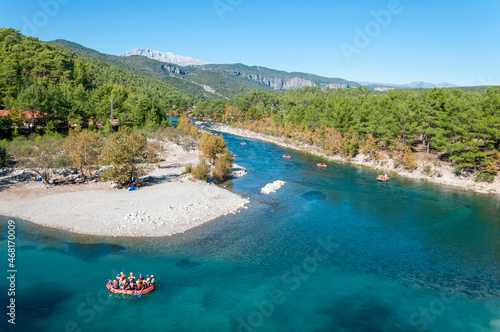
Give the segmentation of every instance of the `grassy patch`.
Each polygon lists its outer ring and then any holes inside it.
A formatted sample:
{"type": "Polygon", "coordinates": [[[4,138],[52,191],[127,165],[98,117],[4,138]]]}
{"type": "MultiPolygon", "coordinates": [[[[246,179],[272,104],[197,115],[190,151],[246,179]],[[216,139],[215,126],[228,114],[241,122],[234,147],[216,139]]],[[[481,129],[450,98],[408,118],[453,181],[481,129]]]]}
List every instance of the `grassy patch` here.
{"type": "Polygon", "coordinates": [[[366,165],[361,164],[357,164],[355,165],[363,168],[371,169],[373,167],[366,165]]]}

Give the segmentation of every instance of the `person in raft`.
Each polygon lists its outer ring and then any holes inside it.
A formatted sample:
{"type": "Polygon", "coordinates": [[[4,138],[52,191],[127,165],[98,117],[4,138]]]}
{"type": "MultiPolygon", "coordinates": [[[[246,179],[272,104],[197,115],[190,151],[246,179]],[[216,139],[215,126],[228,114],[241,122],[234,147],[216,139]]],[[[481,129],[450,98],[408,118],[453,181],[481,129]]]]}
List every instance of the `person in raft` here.
{"type": "Polygon", "coordinates": [[[121,289],[125,290],[129,289],[130,285],[129,281],[127,280],[126,280],[122,282],[120,286],[121,289]]]}
{"type": "Polygon", "coordinates": [[[131,280],[130,283],[129,287],[131,290],[135,290],[137,285],[135,281],[136,280],[131,280]]]}
{"type": "Polygon", "coordinates": [[[155,282],[155,280],[154,275],[149,276],[149,274],[146,279],[146,284],[148,288],[149,286],[154,284],[155,282]]]}
{"type": "Polygon", "coordinates": [[[153,275],[147,275],[146,280],[141,273],[136,283],[135,278],[132,272],[127,280],[125,273],[122,272],[116,276],[116,280],[110,281],[112,287],[116,289],[129,290],[138,290],[145,289],[156,282],[153,275]]]}
{"type": "Polygon", "coordinates": [[[142,290],[146,288],[146,282],[144,280],[140,280],[137,284],[137,288],[135,289],[139,290],[142,290]]]}
{"type": "Polygon", "coordinates": [[[118,280],[115,280],[111,281],[110,279],[111,286],[112,288],[117,289],[119,288],[119,284],[118,280]]]}

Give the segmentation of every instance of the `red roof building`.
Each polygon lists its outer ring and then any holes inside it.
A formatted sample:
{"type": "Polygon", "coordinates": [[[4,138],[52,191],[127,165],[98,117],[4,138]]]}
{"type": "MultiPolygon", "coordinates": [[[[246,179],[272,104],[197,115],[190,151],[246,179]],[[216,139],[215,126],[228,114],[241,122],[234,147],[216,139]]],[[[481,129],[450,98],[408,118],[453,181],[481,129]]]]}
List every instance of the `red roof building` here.
{"type": "MultiPolygon", "coordinates": [[[[31,127],[42,126],[44,125],[44,121],[43,121],[46,114],[33,109],[34,110],[27,110],[22,112],[28,120],[28,122],[24,124],[27,127],[31,127]]],[[[10,113],[10,110],[0,110],[0,117],[8,117],[10,113]]]]}

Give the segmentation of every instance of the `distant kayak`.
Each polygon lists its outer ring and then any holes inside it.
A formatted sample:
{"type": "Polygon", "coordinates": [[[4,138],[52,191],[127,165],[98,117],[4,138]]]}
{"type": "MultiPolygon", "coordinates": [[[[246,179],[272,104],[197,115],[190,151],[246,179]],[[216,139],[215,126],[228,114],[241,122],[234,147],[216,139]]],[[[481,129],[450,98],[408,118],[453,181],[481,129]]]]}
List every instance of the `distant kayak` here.
{"type": "Polygon", "coordinates": [[[317,167],[326,168],[329,166],[323,163],[319,163],[318,162],[317,167]]]}
{"type": "Polygon", "coordinates": [[[140,290],[124,290],[119,288],[117,289],[112,287],[110,282],[109,281],[106,285],[106,287],[110,292],[119,294],[136,295],[145,294],[150,292],[154,290],[155,288],[155,284],[152,284],[148,287],[144,289],[140,290]]]}
{"type": "Polygon", "coordinates": [[[283,158],[289,159],[293,159],[292,158],[290,155],[285,155],[287,154],[283,155],[283,158]]]}
{"type": "Polygon", "coordinates": [[[384,181],[384,182],[389,180],[389,177],[386,175],[379,175],[377,178],[378,181],[384,181]]]}

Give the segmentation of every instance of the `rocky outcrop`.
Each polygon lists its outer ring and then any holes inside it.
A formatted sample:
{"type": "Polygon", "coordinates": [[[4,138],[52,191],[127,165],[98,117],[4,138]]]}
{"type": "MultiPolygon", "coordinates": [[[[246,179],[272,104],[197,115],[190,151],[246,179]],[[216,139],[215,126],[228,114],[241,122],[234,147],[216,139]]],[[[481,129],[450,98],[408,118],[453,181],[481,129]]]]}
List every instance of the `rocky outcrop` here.
{"type": "MultiPolygon", "coordinates": [[[[235,70],[227,70],[226,73],[239,77],[254,81],[268,86],[272,88],[277,91],[285,91],[295,89],[299,89],[303,88],[307,86],[318,86],[314,81],[298,77],[294,77],[286,80],[275,77],[268,77],[257,74],[252,73],[248,73],[235,70]]],[[[327,83],[321,83],[318,85],[323,89],[331,88],[334,89],[345,89],[349,88],[349,84],[327,83]]]]}
{"type": "Polygon", "coordinates": [[[329,88],[334,89],[345,89],[349,88],[349,85],[345,84],[336,84],[332,83],[328,84],[324,83],[320,83],[322,84],[318,85],[322,88],[320,89],[325,89],[329,88]]]}
{"type": "Polygon", "coordinates": [[[239,77],[245,78],[271,87],[275,90],[280,91],[295,89],[299,89],[308,86],[317,86],[313,81],[300,78],[296,77],[286,80],[274,77],[267,77],[257,74],[248,73],[242,72],[235,70],[229,70],[225,73],[239,77]]]}
{"type": "Polygon", "coordinates": [[[261,194],[265,194],[268,195],[272,193],[274,193],[278,190],[287,182],[284,181],[278,180],[268,184],[261,189],[261,194]]]}
{"type": "Polygon", "coordinates": [[[162,70],[167,72],[171,74],[174,74],[185,75],[185,72],[179,68],[179,67],[168,64],[166,65],[162,65],[161,68],[162,70]]]}

